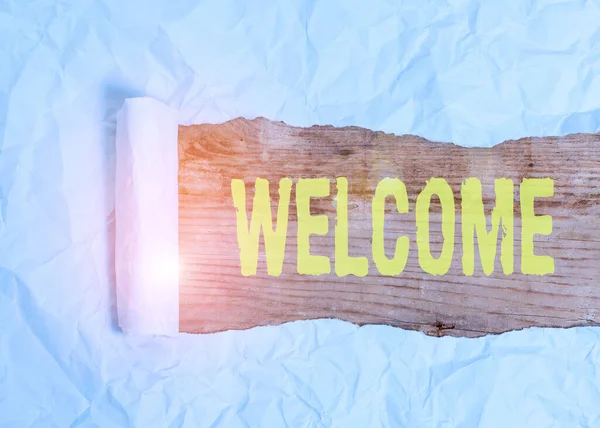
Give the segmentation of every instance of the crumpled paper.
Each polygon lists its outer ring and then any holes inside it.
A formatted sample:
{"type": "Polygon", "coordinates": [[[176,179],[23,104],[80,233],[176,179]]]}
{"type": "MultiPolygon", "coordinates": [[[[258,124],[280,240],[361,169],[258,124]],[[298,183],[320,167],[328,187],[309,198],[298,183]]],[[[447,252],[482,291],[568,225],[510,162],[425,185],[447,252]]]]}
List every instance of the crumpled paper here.
{"type": "Polygon", "coordinates": [[[598,39],[599,3],[591,1],[533,1],[524,2],[468,1],[424,2],[415,0],[248,2],[242,0],[159,2],[105,0],[28,2],[0,0],[0,393],[0,427],[285,427],[550,427],[594,427],[600,425],[600,380],[599,329],[590,327],[565,330],[533,329],[476,339],[435,338],[384,326],[359,327],[338,321],[310,321],[208,335],[180,335],[174,338],[124,335],[117,326],[115,288],[115,148],[116,114],[127,97],[151,96],[180,111],[183,123],[220,122],[240,116],[262,116],[300,126],[317,124],[354,125],[398,134],[413,133],[431,140],[486,146],[513,138],[599,131],[600,92],[598,39]]]}

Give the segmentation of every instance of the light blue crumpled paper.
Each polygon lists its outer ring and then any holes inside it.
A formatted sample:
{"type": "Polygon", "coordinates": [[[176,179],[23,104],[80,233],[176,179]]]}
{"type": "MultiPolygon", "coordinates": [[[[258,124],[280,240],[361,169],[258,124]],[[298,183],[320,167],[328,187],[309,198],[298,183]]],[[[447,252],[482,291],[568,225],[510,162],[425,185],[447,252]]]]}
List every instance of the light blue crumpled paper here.
{"type": "Polygon", "coordinates": [[[152,96],[180,110],[185,123],[220,122],[239,116],[261,116],[305,127],[313,124],[354,125],[401,134],[411,132],[432,140],[484,146],[519,137],[598,131],[600,99],[600,4],[596,1],[348,1],[298,2],[89,0],[49,1],[0,0],[0,427],[247,427],[478,427],[600,427],[600,331],[591,327],[566,330],[533,329],[478,339],[435,338],[384,326],[359,327],[336,321],[311,321],[204,336],[181,335],[176,338],[126,337],[116,328],[114,290],[114,233],[115,115],[127,96],[152,96]]]}

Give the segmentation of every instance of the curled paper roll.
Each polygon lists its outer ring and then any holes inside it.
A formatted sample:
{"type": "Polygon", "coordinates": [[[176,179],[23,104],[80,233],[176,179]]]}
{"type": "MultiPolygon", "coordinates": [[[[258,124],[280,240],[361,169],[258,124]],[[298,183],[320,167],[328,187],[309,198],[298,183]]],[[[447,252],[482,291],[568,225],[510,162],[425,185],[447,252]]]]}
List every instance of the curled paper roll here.
{"type": "Polygon", "coordinates": [[[119,326],[126,332],[148,334],[171,335],[177,333],[179,328],[179,307],[178,232],[178,116],[176,111],[157,101],[149,98],[127,99],[118,116],[116,143],[116,196],[115,200],[116,222],[116,283],[119,326]]]}

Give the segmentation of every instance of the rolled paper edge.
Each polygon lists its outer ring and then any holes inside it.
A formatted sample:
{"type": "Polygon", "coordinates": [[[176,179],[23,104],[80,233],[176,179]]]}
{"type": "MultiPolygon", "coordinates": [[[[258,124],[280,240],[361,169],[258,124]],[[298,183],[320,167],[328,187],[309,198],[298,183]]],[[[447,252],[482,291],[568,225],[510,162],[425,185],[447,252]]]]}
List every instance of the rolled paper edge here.
{"type": "Polygon", "coordinates": [[[117,117],[116,151],[115,202],[116,234],[115,243],[116,295],[119,327],[126,333],[154,335],[176,335],[179,330],[179,259],[178,236],[178,112],[155,99],[144,97],[127,99],[117,117]]]}

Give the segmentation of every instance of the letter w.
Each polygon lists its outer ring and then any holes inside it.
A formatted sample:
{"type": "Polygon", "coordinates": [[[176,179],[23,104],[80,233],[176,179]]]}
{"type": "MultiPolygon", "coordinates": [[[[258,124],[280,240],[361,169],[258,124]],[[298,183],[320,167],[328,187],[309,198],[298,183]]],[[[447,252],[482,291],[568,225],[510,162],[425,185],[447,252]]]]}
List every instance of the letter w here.
{"type": "Polygon", "coordinates": [[[257,177],[255,185],[255,192],[251,217],[249,228],[246,211],[246,200],[245,183],[239,179],[233,179],[231,183],[233,202],[236,209],[237,229],[237,236],[240,253],[241,272],[243,276],[256,275],[258,259],[259,241],[261,227],[263,231],[268,275],[279,276],[282,271],[288,224],[288,214],[292,182],[291,178],[282,178],[279,183],[279,200],[277,214],[277,222],[275,230],[273,230],[269,184],[268,180],[257,177]]]}

